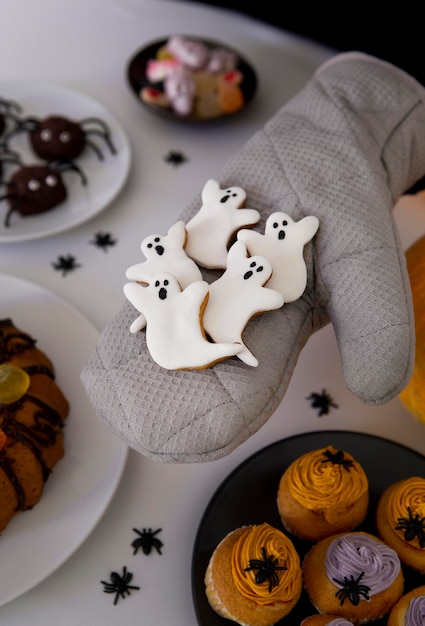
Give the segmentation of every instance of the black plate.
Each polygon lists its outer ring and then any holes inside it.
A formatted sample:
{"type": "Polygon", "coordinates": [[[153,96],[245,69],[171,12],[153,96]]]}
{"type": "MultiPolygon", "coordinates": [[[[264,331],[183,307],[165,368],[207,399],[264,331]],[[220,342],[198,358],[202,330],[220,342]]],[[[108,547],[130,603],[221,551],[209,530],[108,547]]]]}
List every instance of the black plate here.
{"type": "Polygon", "coordinates": [[[152,42],[136,53],[129,62],[127,70],[127,77],[132,91],[141,105],[150,111],[162,117],[176,121],[203,124],[234,117],[244,111],[248,103],[252,100],[257,88],[257,78],[256,73],[250,63],[242,57],[240,53],[227,45],[217,41],[202,39],[195,36],[186,36],[201,41],[210,48],[218,47],[227,49],[237,55],[239,60],[237,68],[243,75],[243,80],[240,86],[244,96],[244,106],[234,113],[206,119],[202,119],[193,115],[185,116],[178,115],[169,109],[147,103],[140,98],[140,90],[144,87],[153,87],[158,88],[158,84],[151,83],[146,77],[146,67],[149,60],[154,59],[159,48],[165,45],[168,39],[163,39],[152,42]]]}
{"type": "MultiPolygon", "coordinates": [[[[282,473],[292,461],[308,451],[331,445],[352,454],[362,466],[368,476],[370,491],[370,504],[367,518],[358,529],[377,534],[374,521],[376,506],[381,493],[392,483],[411,476],[425,476],[425,457],[409,448],[372,435],[342,431],[322,431],[294,436],[274,443],[259,451],[239,465],[223,482],[213,496],[202,518],[195,541],[192,559],[192,592],[195,611],[199,626],[224,626],[233,622],[220,617],[212,610],[205,595],[204,576],[211,554],[217,545],[227,533],[243,525],[268,523],[283,530],[277,509],[276,501],[278,485],[282,473]]],[[[289,615],[278,622],[278,626],[298,626],[303,618],[316,612],[303,591],[299,602],[289,615]]],[[[405,592],[423,583],[423,577],[408,568],[403,567],[405,578],[405,592]]],[[[302,558],[311,545],[288,534],[302,558]]],[[[386,624],[386,619],[374,621],[375,626],[386,624]]]]}

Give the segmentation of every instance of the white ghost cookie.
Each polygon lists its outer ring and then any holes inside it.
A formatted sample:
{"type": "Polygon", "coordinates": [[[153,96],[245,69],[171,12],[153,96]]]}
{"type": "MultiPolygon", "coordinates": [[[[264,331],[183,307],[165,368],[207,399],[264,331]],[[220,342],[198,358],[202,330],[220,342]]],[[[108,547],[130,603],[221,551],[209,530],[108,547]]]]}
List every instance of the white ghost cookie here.
{"type": "Polygon", "coordinates": [[[128,283],[124,285],[124,293],[126,297],[141,314],[138,318],[140,329],[146,326],[146,343],[152,358],[160,366],[167,369],[205,369],[222,360],[238,354],[243,348],[242,344],[232,343],[212,343],[206,339],[202,326],[202,318],[208,295],[209,285],[204,281],[197,281],[190,284],[186,289],[182,290],[176,278],[171,273],[159,273],[151,282],[149,286],[143,286],[137,283],[128,283]]]}
{"type": "Polygon", "coordinates": [[[244,242],[250,255],[263,255],[271,261],[273,272],[267,286],[278,291],[283,295],[285,303],[292,302],[300,297],[304,292],[307,282],[307,270],[303,254],[304,245],[311,240],[317,231],[320,221],[314,216],[307,216],[296,222],[287,214],[283,212],[275,212],[269,216],[266,222],[264,235],[249,229],[242,229],[237,234],[237,239],[244,242]]]}
{"type": "Polygon", "coordinates": [[[202,280],[202,275],[200,269],[196,264],[186,253],[184,248],[187,237],[185,223],[182,221],[178,221],[169,228],[167,235],[152,234],[143,239],[140,247],[142,252],[146,258],[145,262],[138,263],[128,268],[125,274],[127,279],[136,281],[145,284],[149,284],[153,276],[159,273],[166,272],[171,272],[178,280],[182,289],[191,283],[197,280],[202,280]]]}
{"type": "Polygon", "coordinates": [[[244,226],[249,226],[257,223],[260,218],[259,212],[254,209],[243,208],[246,198],[246,193],[241,187],[233,186],[222,189],[216,180],[210,179],[205,184],[201,195],[202,205],[194,217],[187,222],[186,226],[187,234],[186,253],[201,266],[210,269],[222,269],[226,267],[228,247],[235,233],[244,226]]]}
{"type": "Polygon", "coordinates": [[[280,308],[284,303],[282,293],[264,286],[272,274],[272,265],[264,256],[254,256],[248,257],[245,244],[241,241],[236,241],[231,247],[228,254],[227,268],[220,278],[210,284],[208,301],[204,314],[203,321],[204,329],[213,340],[219,342],[239,342],[244,346],[244,350],[238,353],[237,357],[247,364],[253,366],[258,366],[258,361],[242,340],[243,331],[251,318],[256,315],[280,308]]]}

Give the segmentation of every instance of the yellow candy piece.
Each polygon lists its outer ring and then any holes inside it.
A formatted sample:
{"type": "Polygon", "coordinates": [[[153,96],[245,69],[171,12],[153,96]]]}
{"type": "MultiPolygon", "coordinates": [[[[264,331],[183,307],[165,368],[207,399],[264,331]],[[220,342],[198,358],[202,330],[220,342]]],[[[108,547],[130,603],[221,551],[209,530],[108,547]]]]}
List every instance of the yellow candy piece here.
{"type": "Polygon", "coordinates": [[[164,45],[157,50],[155,59],[160,60],[172,59],[174,58],[172,54],[168,51],[166,46],[164,45]]]}
{"type": "Polygon", "coordinates": [[[0,404],[10,404],[20,399],[26,392],[30,384],[30,376],[22,369],[9,364],[0,364],[0,404]]]}

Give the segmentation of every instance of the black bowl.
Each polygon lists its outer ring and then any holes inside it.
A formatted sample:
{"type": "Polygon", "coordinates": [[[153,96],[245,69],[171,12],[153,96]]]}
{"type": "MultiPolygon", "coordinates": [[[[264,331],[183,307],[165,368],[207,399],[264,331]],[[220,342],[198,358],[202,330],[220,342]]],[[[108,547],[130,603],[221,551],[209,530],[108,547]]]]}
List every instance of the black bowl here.
{"type": "Polygon", "coordinates": [[[221,115],[207,118],[199,117],[194,114],[184,116],[176,113],[172,109],[146,102],[140,96],[141,90],[146,87],[150,87],[161,90],[163,83],[151,83],[146,76],[146,70],[148,61],[156,58],[157,51],[167,43],[168,39],[162,39],[150,43],[140,50],[130,59],[127,70],[127,77],[131,90],[141,105],[150,111],[164,118],[180,122],[203,123],[231,118],[243,112],[248,104],[252,100],[257,88],[257,77],[252,65],[241,56],[239,52],[220,42],[184,35],[188,38],[200,41],[210,49],[223,48],[231,52],[237,56],[238,61],[236,69],[241,72],[243,79],[240,85],[243,94],[244,104],[241,108],[232,113],[225,113],[221,115]]]}

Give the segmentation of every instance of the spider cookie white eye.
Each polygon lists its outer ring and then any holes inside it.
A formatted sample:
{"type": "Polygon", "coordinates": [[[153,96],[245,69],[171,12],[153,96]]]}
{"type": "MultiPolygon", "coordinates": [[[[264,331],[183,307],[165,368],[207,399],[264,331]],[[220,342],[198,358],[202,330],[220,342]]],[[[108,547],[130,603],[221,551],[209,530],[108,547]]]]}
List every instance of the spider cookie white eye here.
{"type": "Polygon", "coordinates": [[[59,134],[59,140],[63,143],[69,143],[71,139],[71,136],[69,132],[68,131],[64,131],[59,134]]]}
{"type": "Polygon", "coordinates": [[[45,142],[49,142],[52,138],[52,134],[51,130],[47,129],[43,129],[40,134],[40,139],[45,142]]]}
{"type": "Polygon", "coordinates": [[[32,179],[28,181],[28,189],[31,191],[36,191],[40,189],[40,183],[39,181],[35,179],[32,179]]]}
{"type": "Polygon", "coordinates": [[[48,175],[45,180],[46,185],[50,187],[54,187],[57,185],[58,181],[57,177],[53,175],[48,175]]]}

